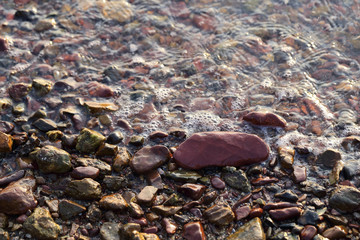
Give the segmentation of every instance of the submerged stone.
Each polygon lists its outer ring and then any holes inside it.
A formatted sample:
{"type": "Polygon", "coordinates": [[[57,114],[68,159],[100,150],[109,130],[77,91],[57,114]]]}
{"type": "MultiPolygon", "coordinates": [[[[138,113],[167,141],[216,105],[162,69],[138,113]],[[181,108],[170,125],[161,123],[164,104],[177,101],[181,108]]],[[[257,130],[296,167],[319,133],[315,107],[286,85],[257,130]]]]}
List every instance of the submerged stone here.
{"type": "Polygon", "coordinates": [[[255,112],[251,112],[249,113],[243,117],[244,120],[250,122],[255,125],[267,126],[276,127],[280,127],[285,128],[287,123],[286,122],[283,118],[278,115],[273,113],[255,112]]]}
{"type": "Polygon", "coordinates": [[[193,134],[191,137],[181,144],[175,152],[174,156],[176,163],[182,167],[190,169],[199,169],[212,166],[243,166],[261,162],[267,160],[269,153],[269,148],[263,140],[255,135],[235,132],[204,132],[193,134]]]}

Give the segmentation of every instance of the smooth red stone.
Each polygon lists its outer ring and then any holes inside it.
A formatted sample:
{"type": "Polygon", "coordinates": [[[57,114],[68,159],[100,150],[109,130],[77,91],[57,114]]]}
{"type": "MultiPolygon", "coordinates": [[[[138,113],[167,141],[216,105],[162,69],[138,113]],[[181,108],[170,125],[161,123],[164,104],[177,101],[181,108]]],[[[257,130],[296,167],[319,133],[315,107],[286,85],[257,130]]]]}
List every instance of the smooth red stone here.
{"type": "Polygon", "coordinates": [[[250,215],[251,210],[249,206],[248,205],[244,205],[246,206],[243,206],[236,208],[234,212],[235,214],[236,219],[237,221],[245,218],[250,215]]]}
{"type": "Polygon", "coordinates": [[[191,222],[184,225],[183,237],[188,240],[205,240],[206,238],[202,224],[198,221],[199,222],[191,222]]]}
{"type": "Polygon", "coordinates": [[[261,208],[254,208],[250,210],[249,216],[250,218],[261,217],[261,216],[263,213],[263,209],[261,208]]]}
{"type": "Polygon", "coordinates": [[[179,192],[195,200],[197,200],[201,197],[204,192],[206,188],[206,186],[198,184],[186,183],[188,184],[184,184],[178,188],[178,192],[179,192]]]}
{"type": "Polygon", "coordinates": [[[295,218],[299,217],[301,212],[301,209],[297,207],[289,207],[291,208],[287,208],[271,210],[270,209],[269,213],[271,217],[272,218],[277,221],[281,221],[295,218]]]}
{"type": "Polygon", "coordinates": [[[137,152],[135,154],[131,160],[130,162],[130,166],[131,166],[133,170],[139,174],[142,174],[150,171],[162,165],[170,159],[171,155],[169,149],[166,147],[161,145],[157,145],[152,147],[148,146],[144,147],[137,152]]]}
{"type": "Polygon", "coordinates": [[[280,127],[285,128],[286,126],[286,121],[281,117],[273,113],[253,112],[251,112],[249,113],[243,117],[244,120],[250,122],[255,125],[266,126],[276,127],[280,127]]]}
{"type": "Polygon", "coordinates": [[[150,132],[149,139],[159,139],[168,137],[168,134],[165,132],[159,131],[155,131],[151,133],[150,132]]]}
{"type": "Polygon", "coordinates": [[[145,233],[151,234],[150,233],[154,234],[158,232],[158,227],[154,226],[152,226],[147,228],[146,228],[142,231],[145,233]]]}
{"type": "Polygon", "coordinates": [[[212,166],[243,166],[261,162],[267,160],[269,153],[269,148],[265,142],[256,135],[234,132],[204,132],[202,133],[195,133],[178,147],[174,154],[175,161],[180,167],[191,169],[199,169],[212,166]]]}
{"type": "Polygon", "coordinates": [[[91,96],[98,97],[108,98],[113,96],[114,94],[113,90],[108,86],[104,84],[97,82],[90,82],[87,86],[88,91],[91,96]]]}
{"type": "Polygon", "coordinates": [[[267,203],[264,207],[263,209],[266,210],[279,209],[293,207],[298,207],[299,205],[295,203],[285,202],[278,202],[276,203],[267,203]]]}
{"type": "Polygon", "coordinates": [[[317,228],[314,226],[310,225],[306,225],[303,229],[300,234],[301,240],[312,240],[313,238],[317,233],[317,228]]]}
{"type": "Polygon", "coordinates": [[[24,97],[28,94],[31,88],[31,86],[30,84],[22,83],[16,83],[12,85],[8,88],[8,90],[10,97],[17,101],[21,100],[24,97]]]}
{"type": "Polygon", "coordinates": [[[214,188],[219,189],[221,190],[225,188],[225,184],[226,185],[224,181],[218,177],[212,177],[210,181],[211,181],[211,184],[214,188]]]}
{"type": "Polygon", "coordinates": [[[35,191],[36,183],[34,177],[26,177],[14,182],[10,183],[6,188],[0,191],[0,213],[11,214],[21,214],[26,213],[29,209],[33,209],[37,206],[37,202],[33,194],[34,189],[35,191]]]}
{"type": "Polygon", "coordinates": [[[77,179],[90,178],[95,179],[99,174],[99,169],[91,166],[86,166],[88,167],[77,167],[72,171],[71,176],[72,178],[77,179]]]}
{"type": "Polygon", "coordinates": [[[4,52],[8,50],[9,46],[8,48],[8,44],[6,40],[7,39],[1,38],[0,38],[0,52],[4,52]]]}
{"type": "Polygon", "coordinates": [[[322,233],[323,236],[329,239],[342,239],[346,237],[347,233],[347,231],[344,226],[335,226],[326,230],[322,233]]]}
{"type": "Polygon", "coordinates": [[[257,186],[265,185],[268,184],[278,182],[278,179],[273,177],[262,177],[257,179],[251,180],[251,184],[257,186]]]}

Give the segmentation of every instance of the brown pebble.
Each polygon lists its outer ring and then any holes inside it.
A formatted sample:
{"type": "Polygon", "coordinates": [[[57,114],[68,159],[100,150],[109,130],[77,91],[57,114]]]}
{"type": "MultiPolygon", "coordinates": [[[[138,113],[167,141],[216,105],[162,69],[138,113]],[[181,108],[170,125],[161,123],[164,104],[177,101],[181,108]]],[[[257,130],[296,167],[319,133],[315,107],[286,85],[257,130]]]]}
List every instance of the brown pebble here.
{"type": "Polygon", "coordinates": [[[305,181],[307,177],[306,171],[306,167],[302,166],[294,166],[293,169],[293,178],[295,183],[299,183],[305,181]]]}
{"type": "Polygon", "coordinates": [[[284,208],[280,209],[270,210],[269,213],[271,217],[272,218],[277,221],[281,221],[295,218],[299,217],[301,212],[301,209],[297,207],[291,207],[287,208],[284,208]]]}
{"type": "Polygon", "coordinates": [[[244,120],[250,122],[255,125],[267,126],[276,127],[280,127],[285,128],[286,126],[286,122],[283,118],[276,114],[272,113],[255,112],[251,112],[249,113],[243,117],[244,120]]]}
{"type": "Polygon", "coordinates": [[[0,39],[0,52],[4,52],[8,50],[9,49],[8,44],[6,40],[7,39],[1,38],[0,39]]]}
{"type": "Polygon", "coordinates": [[[293,207],[299,207],[299,205],[295,203],[285,202],[278,202],[276,203],[267,203],[264,207],[263,209],[265,210],[278,209],[293,207]]]}
{"type": "Polygon", "coordinates": [[[155,131],[151,133],[150,132],[149,139],[155,140],[153,139],[160,139],[168,137],[168,134],[165,132],[159,131],[155,131]]]}
{"type": "Polygon", "coordinates": [[[178,188],[178,192],[179,192],[195,200],[197,200],[201,197],[204,192],[206,188],[204,185],[198,184],[197,184],[188,183],[184,184],[178,188]]]}
{"type": "Polygon", "coordinates": [[[334,226],[334,227],[327,229],[322,233],[323,236],[331,240],[334,239],[341,239],[346,237],[347,233],[347,231],[344,226],[334,226]]]}
{"type": "Polygon", "coordinates": [[[214,176],[216,177],[212,177],[211,179],[211,183],[214,188],[219,189],[221,190],[225,188],[225,183],[221,178],[214,176]]]}
{"type": "Polygon", "coordinates": [[[301,236],[301,240],[312,240],[315,235],[317,234],[317,230],[315,226],[310,225],[306,225],[302,230],[300,236],[301,236]]]}
{"type": "Polygon", "coordinates": [[[251,184],[256,186],[260,186],[272,183],[278,182],[279,180],[277,178],[273,177],[261,177],[253,180],[251,180],[251,184]]]}
{"type": "Polygon", "coordinates": [[[152,233],[154,234],[158,232],[158,227],[154,226],[152,226],[150,227],[146,228],[142,231],[145,233],[149,233],[147,234],[152,233]]]}
{"type": "Polygon", "coordinates": [[[191,222],[184,225],[183,237],[188,240],[205,240],[206,238],[204,230],[202,225],[201,222],[191,222]]]}
{"type": "Polygon", "coordinates": [[[261,208],[254,208],[250,210],[249,216],[250,218],[261,217],[261,216],[263,213],[263,209],[261,208]]]}

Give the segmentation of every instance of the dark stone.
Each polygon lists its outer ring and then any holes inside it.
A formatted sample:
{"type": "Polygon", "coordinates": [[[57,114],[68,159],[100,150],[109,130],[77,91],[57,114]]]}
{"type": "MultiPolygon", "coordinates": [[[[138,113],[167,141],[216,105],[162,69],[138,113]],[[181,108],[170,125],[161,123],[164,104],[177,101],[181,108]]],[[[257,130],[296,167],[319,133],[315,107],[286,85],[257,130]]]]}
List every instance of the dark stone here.
{"type": "Polygon", "coordinates": [[[300,236],[302,240],[312,240],[317,233],[317,228],[314,226],[310,225],[306,225],[301,232],[300,236]]]}
{"type": "Polygon", "coordinates": [[[83,178],[85,179],[77,180],[72,180],[72,181],[68,183],[65,190],[66,194],[76,199],[85,200],[89,200],[96,199],[100,198],[101,194],[101,187],[99,183],[90,178],[83,178]]]}
{"type": "Polygon", "coordinates": [[[246,176],[245,172],[239,169],[240,170],[236,170],[236,168],[232,167],[227,167],[226,166],[225,171],[222,175],[223,178],[226,183],[227,184],[231,187],[239,190],[243,192],[247,193],[251,191],[251,186],[249,181],[246,176]]]}
{"type": "Polygon", "coordinates": [[[14,128],[14,124],[10,123],[12,122],[4,121],[0,121],[0,132],[6,133],[7,134],[11,132],[14,128]]]}
{"type": "Polygon", "coordinates": [[[123,139],[124,138],[122,133],[119,131],[117,131],[110,133],[107,138],[106,141],[106,142],[112,144],[116,144],[120,143],[123,139]]]}
{"type": "Polygon", "coordinates": [[[220,204],[216,204],[211,207],[206,209],[203,214],[206,219],[213,224],[222,226],[230,224],[235,218],[235,215],[232,210],[229,206],[225,204],[219,203],[220,204]]]}
{"type": "Polygon", "coordinates": [[[340,152],[332,149],[329,149],[324,152],[318,155],[317,158],[316,163],[319,164],[320,164],[326,168],[328,168],[332,169],[336,164],[340,159],[341,161],[341,156],[340,152]]]}
{"type": "Polygon", "coordinates": [[[179,192],[195,200],[201,199],[200,198],[204,192],[206,188],[204,185],[188,183],[187,183],[185,184],[184,184],[178,188],[178,192],[179,192]]]}
{"type": "Polygon", "coordinates": [[[21,171],[17,171],[6,176],[0,178],[0,186],[6,185],[10,183],[18,180],[23,177],[24,177],[25,171],[23,170],[19,170],[21,171]]]}
{"type": "Polygon", "coordinates": [[[31,85],[30,84],[22,83],[16,83],[12,85],[8,88],[8,90],[9,94],[11,98],[12,98],[16,101],[19,101],[29,93],[31,89],[31,85]]]}
{"type": "Polygon", "coordinates": [[[264,141],[257,136],[243,133],[233,132],[205,132],[201,133],[195,133],[178,147],[174,154],[175,162],[182,167],[192,169],[199,169],[211,166],[243,166],[261,162],[267,159],[269,154],[269,148],[264,141]]]}
{"type": "Polygon", "coordinates": [[[329,201],[330,206],[340,211],[348,212],[352,212],[356,210],[360,207],[360,190],[357,189],[353,187],[345,186],[339,186],[334,192],[330,198],[329,201]]]}
{"type": "Polygon", "coordinates": [[[91,166],[86,166],[88,167],[76,167],[71,173],[71,177],[77,179],[90,178],[95,179],[99,174],[99,169],[91,166]]]}
{"type": "Polygon", "coordinates": [[[35,15],[34,11],[26,9],[20,9],[22,10],[17,10],[14,15],[14,19],[16,20],[25,21],[30,21],[30,22],[34,20],[35,19],[35,15]]]}
{"type": "Polygon", "coordinates": [[[108,190],[115,191],[117,191],[128,186],[129,185],[128,180],[126,177],[118,176],[105,176],[103,180],[103,182],[108,190]]]}
{"type": "Polygon", "coordinates": [[[0,40],[0,52],[4,52],[8,51],[9,47],[6,39],[5,39],[1,37],[0,40]]]}
{"type": "Polygon", "coordinates": [[[119,236],[120,227],[119,223],[108,222],[104,222],[101,226],[100,231],[100,235],[102,240],[120,240],[120,234],[119,236]]]}
{"type": "Polygon", "coordinates": [[[63,220],[67,220],[81,213],[86,211],[86,208],[83,206],[79,204],[69,200],[61,200],[59,204],[59,212],[60,216],[63,220]]]}
{"type": "Polygon", "coordinates": [[[297,202],[298,198],[298,197],[293,191],[289,190],[285,190],[279,193],[275,194],[275,197],[281,198],[283,200],[291,202],[297,202]]]}
{"type": "Polygon", "coordinates": [[[281,221],[295,218],[299,217],[301,212],[301,209],[297,207],[290,207],[288,208],[276,209],[268,211],[271,217],[271,218],[277,221],[281,221]]]}
{"type": "Polygon", "coordinates": [[[298,219],[297,222],[302,225],[316,225],[317,221],[321,219],[320,218],[317,212],[310,210],[305,210],[302,214],[298,219]]]}
{"type": "Polygon", "coordinates": [[[285,128],[287,123],[286,122],[282,117],[273,113],[255,112],[251,112],[249,113],[243,117],[244,120],[250,122],[255,125],[267,126],[276,127],[280,127],[285,128]]]}

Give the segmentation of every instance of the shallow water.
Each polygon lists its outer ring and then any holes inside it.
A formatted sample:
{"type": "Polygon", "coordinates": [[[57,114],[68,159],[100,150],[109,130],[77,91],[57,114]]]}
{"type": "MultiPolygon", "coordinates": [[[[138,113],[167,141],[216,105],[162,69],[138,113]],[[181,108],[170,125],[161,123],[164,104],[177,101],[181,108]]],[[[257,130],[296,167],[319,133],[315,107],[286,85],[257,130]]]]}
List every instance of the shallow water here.
{"type": "MultiPolygon", "coordinates": [[[[50,1],[4,0],[0,4],[0,14],[7,17],[1,20],[1,37],[6,38],[9,45],[9,51],[0,53],[0,97],[8,98],[6,90],[14,82],[29,82],[38,77],[49,79],[55,83],[66,80],[70,85],[61,84],[47,96],[41,97],[30,94],[26,102],[24,115],[28,116],[42,107],[58,122],[64,121],[57,114],[61,108],[72,107],[82,115],[82,121],[86,122],[93,117],[80,102],[89,100],[115,103],[119,109],[108,113],[113,123],[110,127],[100,123],[96,128],[106,133],[122,128],[116,124],[119,118],[129,122],[137,134],[145,136],[156,130],[168,131],[173,128],[185,129],[188,135],[203,131],[237,131],[254,133],[265,139],[275,152],[278,146],[306,146],[316,155],[328,148],[341,149],[340,144],[343,137],[360,134],[358,123],[359,108],[360,46],[360,5],[355,1],[345,1],[229,0],[164,1],[160,0],[109,1],[97,0],[54,0],[50,1]],[[261,110],[273,112],[284,117],[290,127],[286,130],[257,127],[242,121],[242,116],[253,110],[261,110]],[[96,97],[91,92],[90,82],[100,82],[111,87],[115,94],[110,97],[96,97]],[[34,11],[33,21],[14,20],[14,14],[19,9],[34,11]],[[35,31],[34,27],[41,19],[54,19],[54,27],[45,31],[35,31]],[[61,99],[62,103],[52,104],[57,99],[61,99]]],[[[11,114],[11,109],[4,109],[1,120],[13,121],[17,117],[11,114]]],[[[342,153],[344,161],[359,158],[359,153],[342,153]]],[[[73,124],[68,131],[76,132],[73,124]]]]}

